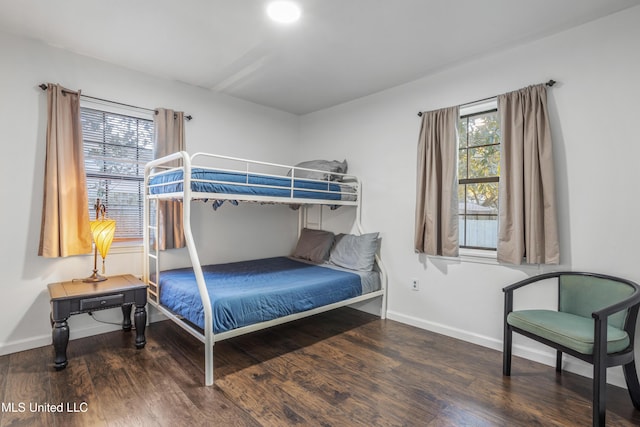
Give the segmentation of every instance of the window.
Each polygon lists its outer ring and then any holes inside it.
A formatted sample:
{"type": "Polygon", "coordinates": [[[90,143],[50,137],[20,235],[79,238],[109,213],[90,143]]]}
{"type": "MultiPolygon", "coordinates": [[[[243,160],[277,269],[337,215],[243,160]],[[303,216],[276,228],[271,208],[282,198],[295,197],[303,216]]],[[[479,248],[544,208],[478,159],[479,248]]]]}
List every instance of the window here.
{"type": "Polygon", "coordinates": [[[143,238],[144,164],[152,159],[154,126],[152,120],[95,109],[82,107],[81,116],[84,145],[85,164],[88,192],[90,218],[95,219],[94,203],[98,197],[106,207],[108,217],[116,221],[115,242],[141,243],[143,238]]]}
{"type": "Polygon", "coordinates": [[[459,221],[459,239],[460,247],[465,248],[488,249],[495,250],[497,246],[498,220],[498,186],[500,171],[500,141],[497,111],[494,100],[491,106],[484,104],[481,109],[476,106],[475,111],[468,109],[461,109],[461,116],[458,123],[459,140],[458,173],[459,221]]]}

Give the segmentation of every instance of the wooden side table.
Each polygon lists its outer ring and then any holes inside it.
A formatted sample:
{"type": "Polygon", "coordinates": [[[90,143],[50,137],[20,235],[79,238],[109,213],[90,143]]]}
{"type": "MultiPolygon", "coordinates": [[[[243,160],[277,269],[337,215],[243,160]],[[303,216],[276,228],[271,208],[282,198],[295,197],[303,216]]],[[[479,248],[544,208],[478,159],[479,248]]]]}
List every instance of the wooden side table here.
{"type": "Polygon", "coordinates": [[[96,311],[121,306],[123,314],[123,330],[127,331],[132,329],[131,316],[132,306],[135,305],[134,319],[136,331],[135,347],[141,349],[146,345],[145,333],[146,321],[147,285],[131,275],[110,276],[106,281],[94,283],[87,283],[80,281],[69,281],[49,284],[48,288],[51,300],[51,317],[53,345],[55,350],[54,366],[58,370],[64,369],[68,363],[66,353],[69,337],[69,329],[67,320],[71,315],[96,311]]]}

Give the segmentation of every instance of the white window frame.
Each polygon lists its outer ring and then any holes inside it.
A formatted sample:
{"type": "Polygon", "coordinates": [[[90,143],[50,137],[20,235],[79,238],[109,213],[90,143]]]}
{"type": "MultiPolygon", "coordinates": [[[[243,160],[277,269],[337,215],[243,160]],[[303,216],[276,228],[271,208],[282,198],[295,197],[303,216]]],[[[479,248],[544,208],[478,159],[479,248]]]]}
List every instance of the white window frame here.
{"type": "MultiPolygon", "coordinates": [[[[154,121],[154,117],[153,112],[146,109],[131,107],[91,98],[81,98],[80,108],[88,108],[105,112],[110,113],[118,114],[135,118],[154,121]]],[[[114,241],[109,252],[110,254],[125,253],[143,253],[143,240],[138,241],[114,241]]],[[[94,215],[90,215],[90,219],[94,219],[94,215]]],[[[89,200],[90,205],[95,201],[89,200]]]]}
{"type": "MultiPolygon", "coordinates": [[[[485,263],[493,264],[497,264],[497,249],[484,249],[461,247],[459,249],[459,254],[460,258],[466,261],[485,263]]],[[[459,117],[475,114],[497,109],[497,97],[461,106],[459,112],[459,117]]],[[[456,160],[456,166],[458,163],[456,160]]]]}

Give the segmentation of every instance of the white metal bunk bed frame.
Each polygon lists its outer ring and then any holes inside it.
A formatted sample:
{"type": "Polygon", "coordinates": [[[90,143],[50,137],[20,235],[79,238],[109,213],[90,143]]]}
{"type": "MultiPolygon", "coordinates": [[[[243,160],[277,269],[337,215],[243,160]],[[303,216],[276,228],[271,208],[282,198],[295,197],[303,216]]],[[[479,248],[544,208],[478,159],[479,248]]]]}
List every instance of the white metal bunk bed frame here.
{"type": "MultiPolygon", "coordinates": [[[[300,205],[298,224],[299,233],[307,223],[306,206],[311,205],[341,205],[356,206],[355,226],[358,234],[365,234],[361,221],[361,182],[356,176],[330,172],[332,176],[337,175],[356,181],[356,200],[333,200],[302,198],[294,198],[294,191],[326,191],[295,188],[296,171],[328,172],[311,169],[198,152],[190,156],[187,152],[181,151],[152,161],[146,164],[144,186],[145,193],[144,206],[144,256],[143,279],[148,286],[149,303],[204,344],[205,348],[205,386],[214,385],[213,343],[345,306],[382,297],[380,317],[386,319],[387,293],[387,276],[385,267],[379,255],[375,255],[376,268],[380,273],[380,290],[306,311],[219,333],[213,333],[213,314],[209,296],[191,228],[191,201],[206,199],[248,201],[300,205]],[[162,306],[159,301],[160,285],[160,252],[157,243],[152,251],[150,247],[150,237],[152,231],[156,239],[158,235],[158,216],[156,211],[154,225],[151,224],[151,200],[156,200],[155,210],[159,200],[183,200],[183,225],[186,244],[204,310],[204,331],[183,321],[181,317],[162,306]],[[274,175],[257,173],[250,170],[252,165],[282,168],[291,173],[290,197],[261,196],[217,193],[204,193],[192,191],[191,187],[193,162],[197,157],[220,159],[244,164],[244,171],[234,170],[225,170],[231,172],[240,172],[246,174],[248,180],[249,175],[282,178],[287,175],[274,175]],[[183,179],[168,184],[182,183],[183,191],[160,194],[150,194],[149,179],[168,170],[182,170],[183,179]],[[155,282],[150,280],[150,265],[154,263],[155,282]],[[182,160],[182,166],[175,167],[166,165],[177,160],[182,160]],[[159,172],[153,171],[160,168],[159,172]]],[[[327,184],[335,184],[327,177],[327,184]]],[[[215,167],[216,172],[222,170],[215,167]]]]}

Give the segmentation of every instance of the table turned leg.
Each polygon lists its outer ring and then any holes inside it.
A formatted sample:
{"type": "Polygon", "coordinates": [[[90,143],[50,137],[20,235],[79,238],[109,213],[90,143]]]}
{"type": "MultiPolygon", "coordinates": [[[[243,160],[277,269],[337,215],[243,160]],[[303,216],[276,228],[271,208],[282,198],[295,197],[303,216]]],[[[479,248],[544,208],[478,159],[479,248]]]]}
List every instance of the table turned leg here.
{"type": "Polygon", "coordinates": [[[66,353],[69,337],[69,328],[66,319],[54,322],[52,333],[52,337],[55,354],[54,365],[56,370],[63,370],[68,364],[66,353]]]}
{"type": "Polygon", "coordinates": [[[134,316],[134,320],[136,329],[136,338],[135,342],[136,348],[141,349],[146,345],[145,331],[147,316],[145,305],[136,305],[134,316]]]}
{"type": "Polygon", "coordinates": [[[132,304],[125,304],[127,305],[122,305],[123,319],[122,327],[124,331],[129,331],[132,329],[131,314],[132,308],[132,304]]]}

